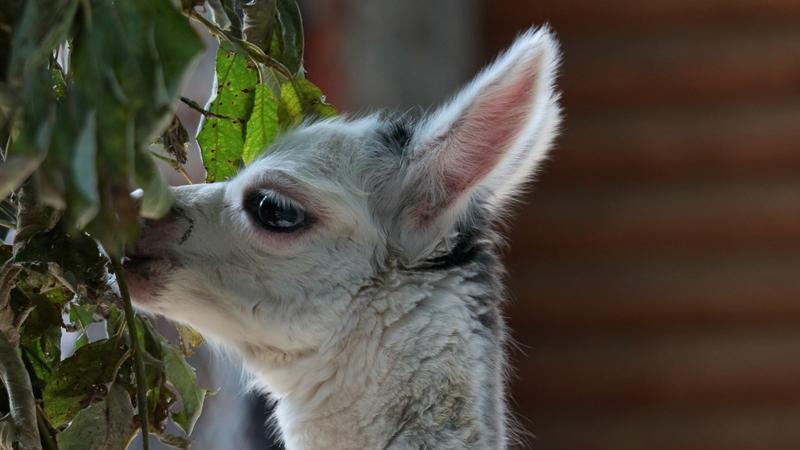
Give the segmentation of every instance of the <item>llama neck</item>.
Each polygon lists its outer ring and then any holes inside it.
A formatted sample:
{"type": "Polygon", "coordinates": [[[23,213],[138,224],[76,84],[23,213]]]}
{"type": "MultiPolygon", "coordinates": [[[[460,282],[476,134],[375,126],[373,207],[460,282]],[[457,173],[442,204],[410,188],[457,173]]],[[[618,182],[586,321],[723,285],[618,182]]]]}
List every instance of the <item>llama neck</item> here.
{"type": "MultiPolygon", "coordinates": [[[[330,346],[288,368],[277,377],[290,383],[272,392],[278,399],[277,419],[288,450],[379,448],[505,448],[505,413],[502,382],[504,329],[499,313],[495,292],[487,292],[487,275],[465,268],[430,274],[396,275],[373,292],[355,302],[360,305],[359,319],[330,346]]],[[[273,368],[268,381],[273,387],[276,373],[273,368]]]]}

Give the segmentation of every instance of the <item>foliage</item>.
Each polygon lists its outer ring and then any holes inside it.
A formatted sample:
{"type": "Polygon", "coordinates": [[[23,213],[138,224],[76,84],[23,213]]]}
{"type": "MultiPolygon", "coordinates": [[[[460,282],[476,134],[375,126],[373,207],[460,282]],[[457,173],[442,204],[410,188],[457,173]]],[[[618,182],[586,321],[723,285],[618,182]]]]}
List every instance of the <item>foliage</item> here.
{"type": "Polygon", "coordinates": [[[185,448],[206,396],[186,358],[202,340],[189,328],[178,326],[180,341],[176,347],[161,336],[147,319],[133,315],[120,265],[126,244],[134,241],[140,217],[157,218],[169,211],[172,193],[159,176],[152,156],[168,160],[179,171],[185,163],[188,135],[173,112],[179,99],[205,114],[198,136],[209,182],[226,180],[259,156],[280,133],[308,119],[336,115],[318,88],[304,78],[302,21],[296,0],[4,0],[0,5],[0,231],[13,229],[14,246],[0,243],[0,351],[0,378],[9,397],[0,396],[0,421],[0,448],[40,449],[126,449],[138,429],[149,430],[167,444],[185,448]],[[216,63],[217,82],[207,111],[191,99],[179,98],[182,83],[203,45],[189,21],[204,25],[220,42],[216,63]],[[66,333],[78,333],[72,355],[62,354],[61,337],[66,333]],[[165,428],[171,420],[183,430],[185,436],[168,435],[165,428]],[[88,329],[105,331],[104,337],[93,340],[88,329]],[[169,156],[150,151],[161,147],[169,156]],[[143,195],[130,194],[140,188],[143,195]]]}
{"type": "MultiPolygon", "coordinates": [[[[336,114],[335,108],[326,102],[320,90],[305,78],[302,65],[303,45],[302,27],[299,10],[294,0],[261,1],[253,0],[242,4],[242,18],[215,24],[204,19],[195,12],[193,16],[208,26],[221,42],[216,61],[216,95],[202,124],[197,138],[201,148],[209,182],[224,180],[235,174],[242,165],[252,162],[273,140],[280,131],[290,129],[307,119],[332,117],[336,114]],[[236,36],[244,23],[244,34],[236,36]],[[275,11],[266,15],[264,11],[275,11]]],[[[214,11],[214,17],[224,16],[226,2],[208,2],[218,7],[214,11]]]]}

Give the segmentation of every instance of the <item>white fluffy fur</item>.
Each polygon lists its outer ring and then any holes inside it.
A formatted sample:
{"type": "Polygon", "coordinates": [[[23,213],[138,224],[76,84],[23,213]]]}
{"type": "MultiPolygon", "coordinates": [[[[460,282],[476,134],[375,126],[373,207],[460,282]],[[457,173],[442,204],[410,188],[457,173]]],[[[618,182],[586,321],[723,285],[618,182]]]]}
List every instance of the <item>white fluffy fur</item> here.
{"type": "Polygon", "coordinates": [[[146,267],[131,267],[131,286],[139,307],[190,324],[242,355],[257,385],[278,400],[277,421],[288,450],[329,449],[505,448],[507,443],[503,384],[505,332],[499,310],[499,267],[494,261],[491,229],[482,230],[473,245],[485,252],[481,258],[432,268],[438,254],[447,255],[463,227],[495,220],[545,155],[557,128],[559,112],[552,84],[558,60],[557,44],[547,29],[523,33],[513,46],[451,101],[416,126],[406,149],[392,154],[376,136],[384,123],[377,115],[354,121],[338,119],[310,125],[282,136],[266,155],[229,182],[177,188],[175,212],[168,220],[148,225],[135,253],[151,258],[146,267]],[[258,226],[243,208],[244,193],[263,188],[277,189],[301,205],[318,220],[306,230],[295,233],[272,233],[258,226]],[[462,164],[463,156],[507,119],[516,124],[486,154],[471,152],[469,164],[462,164]],[[506,111],[521,111],[524,120],[505,117],[506,111]],[[520,91],[520,96],[506,96],[510,88],[520,91]]]}

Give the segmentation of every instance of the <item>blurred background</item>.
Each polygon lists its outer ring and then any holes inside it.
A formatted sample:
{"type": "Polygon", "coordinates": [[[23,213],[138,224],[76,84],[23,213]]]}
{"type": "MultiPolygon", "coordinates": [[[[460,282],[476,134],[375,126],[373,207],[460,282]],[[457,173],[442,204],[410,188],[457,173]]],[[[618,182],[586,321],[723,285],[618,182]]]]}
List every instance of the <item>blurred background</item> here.
{"type": "MultiPolygon", "coordinates": [[[[510,394],[515,415],[528,436],[522,448],[542,450],[787,450],[800,448],[800,4],[795,0],[440,0],[316,0],[301,1],[306,25],[308,75],[341,110],[357,112],[386,108],[402,111],[439,104],[527,27],[549,23],[561,39],[564,56],[559,83],[566,115],[562,134],[533,191],[509,226],[510,244],[507,255],[512,296],[507,312],[515,341],[510,394]]],[[[238,370],[200,361],[202,376],[213,387],[224,387],[208,404],[194,449],[265,448],[265,402],[240,393],[238,370]],[[247,442],[231,443],[231,428],[248,429],[247,442]]],[[[211,88],[213,52],[211,48],[185,94],[203,104],[211,88]]],[[[182,109],[180,114],[190,131],[198,119],[193,111],[182,109]]],[[[195,180],[203,180],[195,160],[195,180]]]]}

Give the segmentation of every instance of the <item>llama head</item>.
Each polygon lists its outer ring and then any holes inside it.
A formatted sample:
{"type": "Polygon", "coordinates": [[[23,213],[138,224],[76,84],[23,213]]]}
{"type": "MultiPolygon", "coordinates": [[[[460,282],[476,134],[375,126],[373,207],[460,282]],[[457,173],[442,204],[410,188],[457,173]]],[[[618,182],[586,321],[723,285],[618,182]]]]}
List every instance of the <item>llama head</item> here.
{"type": "Polygon", "coordinates": [[[167,218],[147,224],[127,264],[133,298],[139,307],[191,325],[205,333],[245,351],[273,354],[275,365],[293,356],[313,352],[355,321],[356,301],[366,289],[379,289],[386,272],[419,268],[450,250],[451,239],[466,223],[489,223],[504,212],[546,153],[558,126],[559,110],[552,82],[558,61],[557,43],[547,30],[529,31],[449,102],[425,118],[412,123],[375,116],[355,120],[335,119],[311,124],[281,136],[265,154],[230,181],[176,188],[176,206],[167,218]]]}

